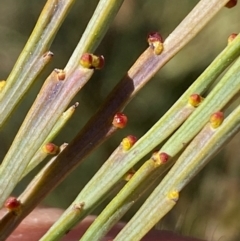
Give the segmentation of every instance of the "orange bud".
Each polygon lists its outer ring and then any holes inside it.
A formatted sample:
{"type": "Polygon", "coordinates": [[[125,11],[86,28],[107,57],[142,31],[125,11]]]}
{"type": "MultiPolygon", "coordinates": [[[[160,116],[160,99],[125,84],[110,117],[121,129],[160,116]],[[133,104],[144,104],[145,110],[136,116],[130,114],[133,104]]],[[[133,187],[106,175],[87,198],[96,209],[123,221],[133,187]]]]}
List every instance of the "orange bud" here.
{"type": "Polygon", "coordinates": [[[135,136],[131,135],[128,136],[122,140],[122,146],[125,151],[129,150],[132,146],[136,143],[137,139],[135,136]]]}
{"type": "Polygon", "coordinates": [[[127,123],[128,119],[127,120],[127,116],[122,113],[116,113],[113,119],[113,123],[112,121],[113,126],[118,127],[116,128],[121,128],[121,129],[125,127],[127,123]]]}
{"type": "Polygon", "coordinates": [[[92,68],[92,64],[93,58],[92,54],[86,53],[84,53],[81,58],[80,61],[80,63],[83,67],[88,68],[92,68]]]}
{"type": "Polygon", "coordinates": [[[52,143],[49,143],[45,144],[42,148],[42,150],[46,153],[50,155],[54,155],[58,153],[59,151],[59,147],[52,143]]]}
{"type": "Polygon", "coordinates": [[[99,69],[103,68],[104,64],[105,64],[104,57],[102,56],[97,56],[92,54],[86,53],[84,53],[81,58],[80,61],[80,63],[83,67],[91,69],[99,69]]]}
{"type": "Polygon", "coordinates": [[[162,164],[166,163],[169,159],[169,155],[167,153],[163,152],[162,152],[158,155],[160,156],[160,160],[162,164]]]}
{"type": "Polygon", "coordinates": [[[167,196],[169,199],[175,202],[178,201],[179,197],[179,192],[174,190],[174,191],[169,192],[167,196]]]}
{"type": "Polygon", "coordinates": [[[93,55],[93,59],[92,66],[97,69],[102,69],[104,67],[105,63],[104,57],[101,55],[102,56],[97,56],[93,55]]]}
{"type": "Polygon", "coordinates": [[[4,207],[11,211],[14,211],[19,210],[20,206],[21,206],[21,202],[19,200],[18,201],[16,197],[9,197],[6,201],[5,200],[4,207]]]}
{"type": "Polygon", "coordinates": [[[211,127],[215,129],[219,127],[222,123],[224,119],[224,115],[223,112],[218,111],[218,112],[212,114],[210,118],[210,123],[211,127]]]}
{"type": "Polygon", "coordinates": [[[157,152],[154,152],[152,155],[151,159],[160,164],[164,164],[168,161],[170,156],[166,153],[164,152],[159,152],[161,153],[157,152]]]}
{"type": "Polygon", "coordinates": [[[161,54],[161,53],[163,50],[163,40],[161,36],[158,32],[151,32],[153,33],[149,33],[147,40],[149,44],[149,46],[153,48],[154,49],[154,53],[157,55],[161,54]]]}
{"type": "Polygon", "coordinates": [[[203,99],[199,94],[192,94],[189,98],[188,103],[194,107],[200,106],[198,105],[201,103],[203,99]]]}

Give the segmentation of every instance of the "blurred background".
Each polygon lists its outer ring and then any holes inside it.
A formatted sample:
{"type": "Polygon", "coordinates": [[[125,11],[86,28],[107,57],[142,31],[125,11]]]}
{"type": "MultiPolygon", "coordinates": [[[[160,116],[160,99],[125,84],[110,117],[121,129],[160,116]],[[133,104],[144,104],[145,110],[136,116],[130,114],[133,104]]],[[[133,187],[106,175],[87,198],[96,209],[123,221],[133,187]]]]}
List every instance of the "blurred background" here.
{"type": "MultiPolygon", "coordinates": [[[[228,36],[234,32],[238,33],[240,29],[240,4],[232,9],[223,9],[194,40],[162,69],[158,73],[140,92],[127,107],[125,111],[129,118],[128,127],[118,132],[109,140],[96,150],[46,198],[43,204],[57,207],[66,208],[126,135],[132,134],[140,138],[171,106],[186,89],[203,71],[226,45],[228,36]]],[[[140,55],[147,48],[146,35],[152,31],[159,31],[165,39],[196,4],[199,1],[177,0],[127,0],[123,5],[115,20],[96,52],[105,56],[106,64],[104,70],[96,72],[94,76],[72,102],[78,101],[80,104],[75,115],[64,130],[54,142],[59,145],[72,139],[96,111],[107,95],[140,55]]],[[[240,241],[240,207],[239,203],[240,199],[239,189],[240,181],[240,135],[237,135],[225,148],[222,152],[215,157],[195,178],[183,191],[180,199],[175,208],[159,224],[156,228],[173,230],[180,233],[206,239],[210,241],[240,241]]],[[[45,79],[53,68],[64,68],[96,6],[99,1],[94,0],[82,1],[78,0],[60,30],[50,50],[54,53],[54,59],[27,94],[0,134],[0,158],[3,159],[23,119],[34,100],[45,79]]],[[[0,79],[6,79],[29,36],[46,1],[42,0],[35,1],[23,0],[1,0],[0,7],[0,79]]],[[[36,171],[27,176],[15,191],[16,195],[20,194],[35,174],[36,171]]],[[[123,219],[128,220],[138,208],[134,207],[123,219]]],[[[102,207],[95,211],[96,215],[102,207]]],[[[144,197],[138,204],[144,202],[144,197]]]]}

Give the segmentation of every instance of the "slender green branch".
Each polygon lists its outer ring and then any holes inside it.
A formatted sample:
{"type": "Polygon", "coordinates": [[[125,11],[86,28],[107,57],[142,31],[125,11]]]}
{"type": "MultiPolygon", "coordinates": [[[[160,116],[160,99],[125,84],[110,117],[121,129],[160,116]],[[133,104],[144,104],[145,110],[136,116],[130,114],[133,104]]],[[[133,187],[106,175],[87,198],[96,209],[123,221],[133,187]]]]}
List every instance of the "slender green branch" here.
{"type": "MultiPolygon", "coordinates": [[[[8,210],[7,215],[4,215],[0,221],[0,240],[3,241],[7,239],[7,238],[16,227],[17,226],[16,221],[18,221],[19,215],[21,215],[22,219],[26,217],[28,213],[26,212],[26,208],[22,208],[24,209],[19,213],[18,212],[16,216],[16,213],[9,211],[8,210]]],[[[32,189],[37,188],[37,183],[33,182],[32,182],[30,186],[29,184],[28,191],[32,189]]],[[[41,178],[41,175],[45,175],[44,171],[39,174],[37,174],[36,179],[41,178]]],[[[64,144],[60,147],[60,152],[68,145],[64,144]]],[[[56,159],[56,157],[53,157],[49,162],[47,165],[56,159]]],[[[36,201],[34,197],[33,196],[32,201],[36,203],[36,201]]],[[[24,206],[24,201],[22,201],[21,202],[24,206]]]]}
{"type": "Polygon", "coordinates": [[[83,53],[88,52],[93,53],[103,38],[106,32],[116,15],[121,6],[124,1],[125,0],[101,0],[98,5],[91,19],[88,24],[86,29],[73,53],[66,66],[66,71],[75,67],[79,61],[83,53]]]}
{"type": "MultiPolygon", "coordinates": [[[[78,105],[78,102],[77,102],[72,106],[69,109],[63,113],[57,121],[53,128],[43,143],[44,144],[46,144],[50,142],[54,139],[67,123],[68,121],[72,116],[76,109],[78,105]]],[[[48,154],[42,150],[42,145],[35,154],[24,171],[24,172],[21,178],[22,178],[35,168],[39,163],[43,161],[48,154]]]]}
{"type": "Polygon", "coordinates": [[[190,144],[160,184],[149,197],[139,210],[121,232],[117,236],[114,240],[117,241],[129,239],[127,240],[137,241],[141,239],[162,217],[170,211],[175,204],[178,198],[178,194],[208,162],[212,156],[216,154],[240,129],[240,106],[237,107],[228,117],[218,129],[212,129],[208,123],[190,144]],[[168,203],[173,203],[170,205],[162,201],[168,201],[168,203]]]}
{"type": "Polygon", "coordinates": [[[146,161],[137,172],[133,174],[133,176],[130,180],[122,189],[116,196],[105,208],[101,213],[94,221],[85,233],[80,240],[83,241],[91,240],[92,241],[102,240],[108,232],[134,204],[151,185],[156,182],[161,177],[160,173],[158,169],[161,168],[163,173],[170,165],[161,165],[164,164],[158,161],[151,159],[146,161]]]}
{"type": "Polygon", "coordinates": [[[79,104],[77,101],[75,104],[71,106],[63,113],[62,114],[59,118],[56,123],[53,127],[51,131],[48,135],[44,142],[45,143],[51,142],[59,133],[65,126],[68,122],[72,116],[75,112],[75,111],[79,104]]]}
{"type": "MultiPolygon", "coordinates": [[[[193,93],[203,93],[207,89],[226,67],[229,59],[233,59],[228,57],[233,56],[236,58],[239,54],[240,48],[240,38],[238,38],[235,43],[235,44],[239,45],[237,49],[239,49],[232,52],[234,44],[233,43],[225,49],[189,89],[184,94],[168,112],[161,118],[159,122],[151,128],[149,132],[134,145],[132,149],[124,155],[119,155],[116,159],[116,156],[111,156],[107,162],[102,167],[96,175],[92,178],[68,210],[66,210],[66,217],[65,213],[56,224],[52,227],[51,232],[54,233],[55,229],[60,230],[60,224],[65,223],[61,220],[66,220],[69,224],[69,226],[64,227],[63,231],[69,228],[79,220],[89,213],[98,202],[114,185],[123,175],[145,155],[170,135],[175,130],[181,125],[192,112],[195,109],[187,103],[189,96],[193,93]],[[82,199],[86,202],[84,208],[77,217],[68,214],[72,212],[74,204],[81,202],[82,199]],[[231,55],[227,52],[231,49],[231,55]],[[122,165],[118,165],[120,161],[122,165]]],[[[215,103],[222,105],[230,98],[226,96],[228,92],[222,94],[223,90],[220,92],[222,103],[218,101],[215,103]]],[[[237,91],[232,83],[229,83],[231,91],[237,91]]],[[[58,171],[59,172],[65,168],[69,168],[69,166],[60,168],[58,171]]],[[[100,132],[105,129],[101,128],[97,130],[100,132]]],[[[89,142],[86,142],[81,145],[84,146],[89,142]]],[[[66,148],[66,153],[71,149],[66,148]]],[[[212,107],[212,111],[218,107],[212,107]]],[[[65,158],[70,154],[61,153],[66,155],[65,158]]],[[[60,154],[59,159],[64,158],[60,154]]],[[[197,121],[197,125],[202,125],[197,121]]],[[[232,81],[234,82],[235,78],[233,77],[232,81]]],[[[227,77],[231,76],[229,73],[227,77]]],[[[189,129],[187,133],[190,135],[189,131],[189,129]]],[[[218,89],[214,92],[217,93],[218,89]]],[[[222,86],[221,82],[219,86],[222,86]]],[[[72,144],[70,143],[70,148],[72,144]]]]}
{"type": "Polygon", "coordinates": [[[32,107],[26,117],[22,125],[0,167],[0,206],[2,206],[4,202],[10,194],[22,175],[26,167],[33,156],[46,138],[56,122],[68,105],[71,100],[82,87],[86,83],[93,73],[93,70],[87,69],[80,66],[71,73],[66,73],[66,80],[59,80],[59,75],[58,70],[53,71],[46,81],[32,107]]]}
{"type": "MultiPolygon", "coordinates": [[[[158,56],[154,54],[153,48],[148,48],[140,57],[125,77],[108,98],[107,102],[102,107],[97,114],[84,129],[74,140],[70,145],[70,147],[65,149],[59,156],[54,164],[50,168],[52,172],[47,175],[45,180],[39,180],[43,188],[38,190],[36,197],[40,200],[55,186],[66,176],[68,172],[76,166],[93,148],[97,146],[107,137],[115,131],[111,124],[113,115],[125,106],[136,93],[148,82],[150,78],[190,40],[221,8],[228,1],[226,0],[210,1],[202,0],[199,4],[193,11],[167,39],[164,45],[164,50],[162,54],[158,56]],[[64,165],[66,160],[70,161],[68,166],[64,165]],[[46,182],[48,187],[47,190],[43,187],[46,187],[46,182]],[[90,137],[94,136],[94,140],[90,137]]],[[[29,203],[26,203],[24,215],[34,208],[34,204],[28,200],[29,203]]],[[[17,224],[21,219],[23,217],[18,217],[17,224]]]]}
{"type": "MultiPolygon", "coordinates": [[[[61,111],[66,108],[66,104],[79,90],[90,77],[93,71],[80,68],[79,72],[79,61],[81,56],[76,56],[76,54],[80,54],[79,50],[75,52],[75,62],[77,57],[78,61],[69,69],[60,73],[63,74],[66,72],[67,79],[54,84],[54,72],[48,79],[53,79],[52,87],[45,84],[41,91],[43,96],[39,95],[35,103],[24,122],[10,150],[5,158],[3,163],[0,168],[0,172],[5,174],[1,180],[0,178],[0,184],[2,184],[0,191],[1,195],[0,202],[1,205],[16,184],[26,166],[29,162],[37,148],[44,139],[56,121],[61,111]],[[70,86],[75,82],[72,80],[82,77],[78,74],[83,70],[84,73],[81,80],[77,81],[74,86],[70,86]],[[15,166],[13,166],[14,158],[16,158],[19,157],[18,162],[15,166]],[[11,167],[15,167],[11,170],[11,174],[6,178],[8,172],[10,171],[11,167]],[[26,144],[30,147],[30,151],[26,148],[26,144]],[[33,139],[30,135],[34,131],[33,139]],[[20,142],[22,137],[23,142],[20,142]],[[61,84],[65,82],[67,84],[61,84]],[[64,93],[65,97],[62,96],[64,93]]],[[[117,1],[101,0],[98,6],[98,9],[95,16],[93,17],[92,24],[94,24],[94,20],[97,27],[94,34],[88,41],[82,41],[84,51],[88,51],[88,48],[96,48],[98,43],[102,38],[113,19],[117,11],[120,7],[123,1],[117,1]],[[99,23],[96,22],[96,16],[98,17],[99,23]]],[[[39,201],[39,199],[35,199],[35,206],[39,201]]],[[[84,35],[86,37],[89,33],[89,27],[88,29],[88,33],[84,35]]],[[[7,235],[7,233],[2,233],[2,235],[7,235]]],[[[59,5],[55,5],[56,9],[59,5]]],[[[8,235],[10,231],[8,228],[8,235]]],[[[57,77],[59,78],[58,72],[57,77]]],[[[22,216],[23,219],[24,214],[22,216]]]]}
{"type": "Polygon", "coordinates": [[[75,0],[62,1],[56,0],[48,0],[29,39],[21,54],[8,78],[4,87],[0,93],[0,127],[2,126],[13,110],[22,98],[33,82],[41,72],[45,66],[49,61],[53,55],[51,52],[48,52],[50,46],[55,36],[63,21],[67,15],[70,9],[74,5],[75,0]]]}
{"type": "Polygon", "coordinates": [[[189,142],[201,129],[208,120],[209,117],[214,111],[221,110],[237,95],[240,89],[240,57],[231,67],[219,82],[214,88],[211,93],[210,93],[199,107],[183,124],[161,149],[163,151],[167,153],[173,157],[183,149],[189,142]]]}

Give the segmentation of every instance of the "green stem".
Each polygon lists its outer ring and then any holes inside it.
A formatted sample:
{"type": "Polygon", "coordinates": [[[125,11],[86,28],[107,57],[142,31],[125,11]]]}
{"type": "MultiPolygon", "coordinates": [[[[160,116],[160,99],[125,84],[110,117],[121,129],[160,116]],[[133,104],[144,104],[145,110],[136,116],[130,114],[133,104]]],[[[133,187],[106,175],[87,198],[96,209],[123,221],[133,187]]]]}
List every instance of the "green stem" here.
{"type": "Polygon", "coordinates": [[[48,0],[29,39],[7,80],[6,84],[0,93],[0,127],[2,126],[31,85],[38,76],[49,61],[53,55],[51,52],[47,52],[57,32],[68,13],[71,8],[75,2],[75,0],[62,1],[56,0],[48,0]]]}
{"type": "Polygon", "coordinates": [[[190,144],[160,184],[154,191],[134,216],[117,236],[113,241],[127,240],[138,241],[165,215],[172,209],[177,200],[171,199],[171,193],[179,193],[193,178],[222,147],[240,130],[240,106],[237,107],[223,123],[220,127],[215,130],[211,130],[208,123],[206,126],[196,137],[190,144]],[[162,200],[169,201],[165,204],[162,200]],[[172,202],[172,206],[167,204],[172,202]]]}
{"type": "MultiPolygon", "coordinates": [[[[52,141],[64,127],[72,116],[76,109],[78,105],[78,101],[60,116],[53,128],[45,140],[42,145],[47,144],[48,143],[52,141]]],[[[24,172],[21,178],[22,178],[28,174],[31,171],[40,163],[45,159],[48,154],[43,152],[42,147],[43,146],[41,146],[35,154],[24,171],[24,172]]]]}
{"type": "MultiPolygon", "coordinates": [[[[150,79],[165,63],[169,60],[200,31],[203,26],[226,4],[227,0],[215,0],[213,1],[201,0],[197,6],[165,41],[163,54],[156,56],[151,48],[148,48],[140,57],[129,71],[125,78],[121,82],[114,90],[100,110],[92,119],[84,129],[57,158],[57,162],[50,167],[51,171],[43,180],[38,180],[41,184],[41,188],[34,194],[39,201],[66,176],[78,163],[107,137],[115,131],[111,124],[113,115],[127,104],[131,99],[150,79]],[[66,160],[68,161],[68,165],[66,165],[66,160]]],[[[34,208],[34,204],[29,200],[24,207],[24,216],[34,208]]],[[[22,217],[18,215],[16,223],[19,223],[22,217]]],[[[116,177],[112,184],[116,183],[116,177]]],[[[69,228],[67,227],[62,228],[67,230],[69,228]]]]}
{"type": "Polygon", "coordinates": [[[166,169],[169,168],[169,165],[162,165],[162,163],[158,163],[152,159],[150,159],[144,163],[141,167],[133,176],[128,182],[116,196],[105,208],[98,216],[87,230],[80,240],[83,241],[89,241],[87,240],[96,241],[101,240],[110,230],[121,218],[135,203],[150,186],[154,183],[161,177],[160,172],[158,169],[161,168],[161,173],[165,172],[166,169]]]}
{"type": "MultiPolygon", "coordinates": [[[[227,47],[206,70],[198,79],[183,95],[176,103],[141,139],[124,155],[114,156],[116,155],[111,156],[108,161],[104,163],[104,164],[98,172],[85,187],[76,199],[72,205],[66,212],[55,225],[51,229],[52,234],[57,230],[59,230],[63,227],[63,232],[88,214],[103,196],[107,194],[117,181],[134,165],[144,156],[156,146],[166,139],[169,135],[181,125],[192,112],[195,109],[187,103],[189,96],[193,93],[203,93],[232,61],[239,55],[240,47],[240,37],[235,42],[236,46],[233,44],[227,47]],[[76,216],[67,214],[72,211],[72,206],[82,201],[83,199],[85,203],[84,209],[76,216]],[[69,224],[65,227],[61,225],[65,222],[69,224]],[[121,162],[121,166],[117,164],[121,162]],[[67,220],[64,222],[61,220],[67,220]]],[[[60,155],[58,159],[62,162],[70,153],[71,148],[66,148],[65,157],[60,155]]],[[[54,168],[56,172],[64,171],[63,168],[70,168],[70,162],[67,167],[63,166],[57,171],[56,166],[61,164],[57,163],[54,168]]],[[[99,132],[106,131],[102,128],[98,128],[99,132]]],[[[77,149],[77,139],[74,140],[76,147],[73,149],[77,149]]],[[[91,141],[91,146],[96,138],[96,133],[95,135],[95,139],[91,141]]],[[[234,84],[230,89],[234,91],[234,84]]],[[[221,99],[224,99],[227,95],[223,95],[221,99]]],[[[77,161],[79,157],[75,155],[76,161],[77,161]]],[[[70,143],[70,147],[73,147],[73,143],[70,143]]],[[[99,120],[104,121],[104,117],[99,120]]],[[[85,144],[79,145],[80,146],[85,146],[85,144]]],[[[225,99],[222,103],[226,103],[225,99]]],[[[87,141],[83,143],[88,143],[87,141]]],[[[44,182],[42,184],[44,187],[44,182]]]]}
{"type": "Polygon", "coordinates": [[[86,29],[72,55],[67,64],[64,70],[68,70],[73,68],[78,64],[83,53],[88,52],[93,53],[105,35],[105,34],[120,8],[124,0],[100,0],[96,9],[91,19],[88,24],[86,29]]]}
{"type": "Polygon", "coordinates": [[[93,73],[93,70],[85,69],[80,66],[71,73],[65,73],[68,74],[65,80],[59,80],[57,71],[53,71],[46,81],[33,105],[27,115],[7,154],[4,159],[0,167],[0,206],[2,206],[4,202],[10,194],[18,182],[24,171],[24,170],[36,152],[45,140],[60,116],[67,107],[72,99],[76,94],[89,79],[93,73]]]}

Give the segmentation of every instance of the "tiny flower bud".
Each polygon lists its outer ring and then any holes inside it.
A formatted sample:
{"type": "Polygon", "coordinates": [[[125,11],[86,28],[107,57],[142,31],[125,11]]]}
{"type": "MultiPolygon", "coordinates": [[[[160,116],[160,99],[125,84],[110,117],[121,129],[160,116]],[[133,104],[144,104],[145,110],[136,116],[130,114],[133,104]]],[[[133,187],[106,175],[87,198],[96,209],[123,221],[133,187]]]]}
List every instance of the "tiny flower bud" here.
{"type": "Polygon", "coordinates": [[[58,80],[62,81],[63,80],[64,80],[66,75],[64,70],[60,69],[55,69],[55,71],[57,74],[58,80]]]}
{"type": "Polygon", "coordinates": [[[59,147],[52,143],[49,143],[45,144],[42,148],[42,150],[46,153],[50,155],[54,155],[58,153],[59,151],[59,147]]]}
{"type": "Polygon", "coordinates": [[[15,211],[19,210],[20,206],[21,206],[21,202],[19,200],[18,201],[16,197],[10,197],[5,201],[4,206],[4,207],[11,211],[15,211]]]}
{"type": "Polygon", "coordinates": [[[178,201],[179,197],[179,192],[177,191],[172,191],[168,193],[167,197],[171,200],[175,202],[178,201]]]}
{"type": "Polygon", "coordinates": [[[128,121],[127,116],[122,113],[116,113],[113,119],[113,123],[112,121],[113,126],[115,126],[117,128],[124,128],[126,126],[127,122],[128,121]]]}
{"type": "Polygon", "coordinates": [[[231,8],[237,5],[237,0],[229,0],[229,1],[225,6],[225,7],[230,8],[231,8]]]}
{"type": "Polygon", "coordinates": [[[219,127],[222,123],[224,119],[224,115],[223,112],[218,111],[218,112],[212,114],[210,118],[210,123],[211,127],[215,129],[219,127]]]}
{"type": "Polygon", "coordinates": [[[133,176],[135,174],[135,170],[132,169],[126,173],[124,177],[125,182],[126,181],[129,181],[133,176]]]}
{"type": "Polygon", "coordinates": [[[152,155],[151,159],[160,164],[164,164],[169,160],[169,156],[168,154],[164,152],[159,152],[161,153],[157,152],[154,152],[152,155]]]}
{"type": "Polygon", "coordinates": [[[160,34],[156,32],[153,32],[149,34],[148,37],[147,41],[148,41],[150,48],[151,46],[154,50],[154,53],[157,55],[161,54],[161,53],[163,50],[163,40],[160,34]]]}
{"type": "Polygon", "coordinates": [[[169,155],[167,153],[163,152],[162,152],[159,154],[161,163],[164,164],[169,160],[169,155]]]}
{"type": "Polygon", "coordinates": [[[228,38],[228,44],[229,44],[236,38],[238,34],[236,33],[232,33],[228,38]]]}
{"type": "Polygon", "coordinates": [[[84,53],[81,58],[80,61],[80,63],[83,67],[88,68],[92,68],[93,57],[92,54],[86,53],[84,53]]]}
{"type": "Polygon", "coordinates": [[[122,146],[125,151],[129,150],[132,146],[136,143],[137,139],[135,136],[131,135],[128,136],[122,140],[122,146]]]}
{"type": "Polygon", "coordinates": [[[93,59],[92,66],[97,69],[102,69],[104,67],[105,61],[103,56],[101,55],[102,56],[97,56],[93,55],[93,59]]]}
{"type": "Polygon", "coordinates": [[[201,103],[203,99],[199,94],[192,94],[189,98],[188,103],[194,107],[200,106],[198,105],[201,103]]]}
{"type": "Polygon", "coordinates": [[[80,61],[80,63],[83,67],[91,69],[99,69],[103,68],[104,64],[105,64],[104,57],[102,56],[97,56],[92,54],[86,53],[84,53],[81,58],[80,61]]]}

